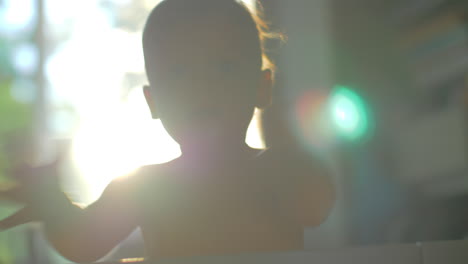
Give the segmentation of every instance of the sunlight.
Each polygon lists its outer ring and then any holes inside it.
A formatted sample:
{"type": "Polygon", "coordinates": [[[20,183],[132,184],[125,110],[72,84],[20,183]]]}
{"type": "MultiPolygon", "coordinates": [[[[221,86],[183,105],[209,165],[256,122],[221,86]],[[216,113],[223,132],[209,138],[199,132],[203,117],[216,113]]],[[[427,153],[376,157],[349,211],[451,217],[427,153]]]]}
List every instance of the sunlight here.
{"type": "Polygon", "coordinates": [[[247,130],[246,138],[246,142],[250,147],[258,149],[265,149],[266,146],[261,133],[261,111],[257,109],[256,108],[251,122],[247,130]]]}
{"type": "Polygon", "coordinates": [[[258,1],[254,0],[242,0],[242,2],[244,2],[247,7],[252,10],[256,10],[256,2],[258,1]]]}
{"type": "MultiPolygon", "coordinates": [[[[127,175],[142,165],[163,163],[172,160],[180,155],[179,145],[167,134],[159,120],[152,120],[140,86],[129,88],[125,87],[130,93],[124,97],[119,91],[123,85],[123,76],[127,73],[142,73],[144,69],[140,39],[142,33],[131,33],[112,27],[97,10],[93,13],[95,18],[91,24],[85,19],[80,18],[75,31],[71,38],[48,62],[47,68],[54,95],[73,104],[79,112],[80,124],[73,137],[72,150],[72,157],[79,174],[86,186],[86,197],[82,197],[86,204],[96,200],[110,181],[117,177],[127,175]],[[87,78],[76,78],[78,72],[87,78]],[[115,54],[119,54],[118,64],[115,60],[115,54]],[[97,58],[91,63],[90,58],[97,58]]],[[[259,132],[259,114],[257,110],[247,132],[246,143],[255,148],[264,148],[264,144],[259,132]]],[[[254,8],[254,0],[245,1],[250,8],[254,8]]],[[[147,8],[154,6],[154,1],[151,1],[147,8]]]]}
{"type": "MultiPolygon", "coordinates": [[[[110,181],[118,177],[127,175],[142,165],[163,163],[178,157],[181,153],[178,145],[167,133],[159,120],[152,120],[140,89],[134,89],[129,96],[128,100],[110,111],[106,111],[84,121],[74,138],[72,148],[74,161],[88,188],[88,197],[83,198],[90,202],[95,201],[110,181]]],[[[247,134],[246,141],[252,148],[264,148],[264,143],[259,132],[259,116],[257,110],[247,134]]]]}
{"type": "Polygon", "coordinates": [[[163,163],[175,158],[180,155],[179,147],[165,131],[159,120],[152,120],[145,104],[141,90],[135,88],[126,102],[112,110],[112,115],[98,115],[83,122],[73,141],[73,158],[84,180],[89,186],[90,200],[95,200],[107,184],[114,178],[126,175],[142,165],[149,164],[163,163]]]}

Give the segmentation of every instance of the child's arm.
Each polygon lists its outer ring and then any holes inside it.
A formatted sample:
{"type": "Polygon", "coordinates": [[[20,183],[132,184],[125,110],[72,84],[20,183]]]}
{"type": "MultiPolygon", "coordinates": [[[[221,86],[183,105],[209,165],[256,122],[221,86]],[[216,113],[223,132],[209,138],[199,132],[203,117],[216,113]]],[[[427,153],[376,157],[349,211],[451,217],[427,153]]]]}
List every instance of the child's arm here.
{"type": "Polygon", "coordinates": [[[131,233],[136,228],[138,223],[136,209],[130,200],[127,199],[129,184],[124,181],[116,181],[111,183],[106,189],[99,200],[84,209],[70,203],[65,204],[62,206],[64,214],[62,216],[52,217],[44,221],[44,225],[47,238],[53,246],[60,254],[69,259],[76,262],[89,262],[98,260],[108,253],[131,233]]]}
{"type": "MultiPolygon", "coordinates": [[[[95,261],[104,256],[122,240],[128,236],[137,226],[136,215],[133,210],[135,209],[127,198],[127,194],[130,190],[130,185],[122,181],[112,182],[106,189],[100,199],[93,204],[84,209],[77,206],[70,202],[64,193],[54,187],[41,175],[27,175],[38,178],[42,178],[40,183],[36,178],[31,182],[0,193],[0,197],[21,202],[26,204],[24,208],[11,216],[0,221],[0,226],[3,230],[21,224],[33,221],[39,221],[43,223],[46,235],[52,246],[64,257],[76,262],[88,262],[95,261]]],[[[26,172],[31,174],[35,171],[44,172],[44,167],[26,172]]]]}
{"type": "Polygon", "coordinates": [[[126,187],[124,182],[115,181],[108,186],[101,197],[96,202],[84,209],[74,206],[64,210],[72,214],[56,218],[45,222],[46,235],[51,243],[57,250],[61,254],[67,258],[76,262],[86,262],[95,261],[104,256],[120,242],[126,238],[137,226],[137,214],[135,208],[130,201],[126,199],[126,187]]]}

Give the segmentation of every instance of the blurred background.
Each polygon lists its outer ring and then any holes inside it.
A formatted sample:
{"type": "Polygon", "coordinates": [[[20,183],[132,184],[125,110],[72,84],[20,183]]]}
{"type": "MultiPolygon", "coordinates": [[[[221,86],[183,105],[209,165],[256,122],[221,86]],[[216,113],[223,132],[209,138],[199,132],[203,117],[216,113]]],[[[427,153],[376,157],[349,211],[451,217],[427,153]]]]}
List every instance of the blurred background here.
{"type": "MultiPolygon", "coordinates": [[[[306,249],[316,249],[363,245],[440,240],[467,239],[468,232],[468,2],[461,0],[412,0],[408,1],[360,0],[265,0],[261,3],[273,30],[287,33],[287,43],[271,40],[266,43],[269,53],[278,66],[273,107],[261,114],[257,113],[249,129],[247,142],[255,148],[276,147],[286,152],[321,160],[331,168],[337,190],[337,203],[328,218],[320,227],[306,229],[306,249]]],[[[158,120],[151,120],[140,89],[146,83],[141,44],[141,31],[147,16],[159,0],[0,0],[0,182],[12,181],[5,175],[8,168],[23,162],[46,162],[55,156],[58,148],[67,150],[63,166],[62,186],[74,201],[86,204],[93,202],[112,179],[125,174],[144,164],[166,162],[180,155],[179,146],[167,135],[158,120]]],[[[47,246],[36,225],[27,225],[0,233],[0,263],[68,263],[47,246]]],[[[137,257],[143,254],[138,230],[107,258],[137,257]]],[[[10,214],[18,206],[1,203],[0,218],[10,214]]],[[[261,8],[254,0],[245,2],[252,8],[261,8]]]]}

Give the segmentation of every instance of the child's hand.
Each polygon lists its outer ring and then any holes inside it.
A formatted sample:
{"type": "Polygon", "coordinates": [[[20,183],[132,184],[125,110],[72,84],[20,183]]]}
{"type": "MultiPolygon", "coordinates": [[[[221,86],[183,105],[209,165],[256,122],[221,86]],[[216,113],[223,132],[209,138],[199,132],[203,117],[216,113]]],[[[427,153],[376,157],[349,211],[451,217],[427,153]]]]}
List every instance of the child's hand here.
{"type": "Polygon", "coordinates": [[[0,191],[0,199],[7,200],[15,202],[28,204],[32,203],[36,203],[40,200],[48,196],[52,192],[60,191],[60,187],[58,179],[58,167],[59,161],[57,158],[55,161],[41,166],[33,167],[29,165],[25,165],[15,168],[10,171],[11,178],[15,180],[17,183],[11,186],[4,188],[0,191]]]}
{"type": "Polygon", "coordinates": [[[13,214],[5,218],[0,220],[0,231],[2,231],[7,230],[16,226],[20,225],[37,220],[30,206],[26,206],[19,210],[13,214]]]}
{"type": "Polygon", "coordinates": [[[7,186],[1,186],[0,193],[0,200],[4,200],[23,204],[26,206],[12,215],[0,221],[0,230],[4,230],[21,224],[42,219],[42,214],[52,210],[53,201],[57,194],[61,193],[58,177],[58,167],[59,161],[57,158],[54,162],[36,167],[25,165],[11,170],[10,175],[17,183],[7,186]]]}

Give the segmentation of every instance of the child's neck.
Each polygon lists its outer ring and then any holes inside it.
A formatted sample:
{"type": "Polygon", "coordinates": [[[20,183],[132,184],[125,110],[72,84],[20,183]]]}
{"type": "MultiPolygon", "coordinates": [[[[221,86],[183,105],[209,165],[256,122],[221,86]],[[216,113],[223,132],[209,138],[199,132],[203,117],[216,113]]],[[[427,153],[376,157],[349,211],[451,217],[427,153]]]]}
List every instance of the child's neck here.
{"type": "Polygon", "coordinates": [[[246,144],[244,140],[241,141],[227,142],[220,143],[218,142],[207,142],[203,145],[195,144],[181,146],[182,155],[182,159],[189,164],[197,164],[205,166],[216,165],[224,166],[225,165],[253,159],[260,150],[253,149],[246,144]]]}

